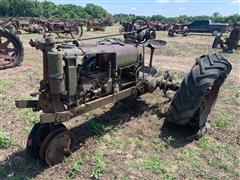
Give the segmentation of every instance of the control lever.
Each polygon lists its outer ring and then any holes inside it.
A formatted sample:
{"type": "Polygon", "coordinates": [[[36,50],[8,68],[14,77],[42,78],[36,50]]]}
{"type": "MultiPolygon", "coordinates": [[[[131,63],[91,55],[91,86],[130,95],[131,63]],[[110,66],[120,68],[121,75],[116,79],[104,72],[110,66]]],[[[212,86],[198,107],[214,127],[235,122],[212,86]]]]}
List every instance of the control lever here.
{"type": "Polygon", "coordinates": [[[152,67],[152,63],[154,51],[156,49],[161,49],[159,48],[163,47],[167,45],[167,42],[162,40],[150,40],[147,45],[147,47],[149,47],[151,51],[149,66],[152,67]]]}

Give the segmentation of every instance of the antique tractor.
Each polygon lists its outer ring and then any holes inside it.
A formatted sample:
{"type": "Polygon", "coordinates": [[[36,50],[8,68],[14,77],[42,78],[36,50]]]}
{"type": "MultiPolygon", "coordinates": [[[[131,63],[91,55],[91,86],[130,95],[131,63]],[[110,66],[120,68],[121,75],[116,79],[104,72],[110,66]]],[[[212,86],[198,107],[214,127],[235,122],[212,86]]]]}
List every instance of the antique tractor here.
{"type": "Polygon", "coordinates": [[[235,23],[231,32],[228,38],[227,38],[223,40],[221,36],[222,34],[219,35],[215,37],[212,47],[213,48],[218,48],[218,47],[222,48],[224,52],[233,53],[236,49],[240,47],[239,43],[240,39],[240,22],[236,23],[235,23]]]}
{"type": "Polygon", "coordinates": [[[183,36],[187,36],[189,32],[188,27],[182,24],[179,24],[175,23],[171,25],[170,26],[168,30],[168,36],[170,37],[174,37],[176,32],[177,35],[178,34],[182,34],[183,36]]]}
{"type": "Polygon", "coordinates": [[[44,31],[44,33],[53,33],[57,34],[60,37],[62,37],[62,33],[65,37],[69,35],[74,39],[76,39],[81,38],[81,37],[83,33],[83,26],[81,21],[73,20],[74,21],[68,20],[63,20],[65,19],[59,20],[61,19],[57,20],[43,19],[45,20],[38,20],[36,23],[41,27],[43,27],[44,31]]]}
{"type": "Polygon", "coordinates": [[[19,108],[31,108],[35,111],[41,111],[40,120],[33,128],[27,140],[27,152],[44,161],[50,166],[62,161],[64,156],[68,155],[74,150],[75,142],[75,137],[62,123],[75,117],[104,106],[110,103],[114,103],[127,98],[136,98],[146,93],[151,93],[158,88],[166,92],[170,90],[176,92],[168,111],[165,121],[175,125],[189,125],[199,132],[202,132],[206,124],[208,115],[217,98],[218,93],[221,86],[231,70],[231,65],[223,56],[215,54],[205,55],[198,58],[190,73],[185,77],[180,86],[176,83],[167,75],[160,76],[159,72],[152,64],[154,50],[166,45],[166,42],[161,40],[154,40],[156,34],[144,19],[138,18],[132,21],[132,29],[130,38],[124,41],[114,38],[108,38],[98,42],[96,46],[81,46],[81,41],[63,42],[56,42],[54,38],[50,36],[37,41],[30,41],[30,44],[43,52],[43,79],[40,83],[40,90],[33,95],[38,95],[38,100],[17,100],[15,105],[19,108]],[[150,47],[151,53],[149,66],[145,64],[145,49],[150,47]],[[138,21],[145,25],[138,26],[138,21]]]}
{"type": "Polygon", "coordinates": [[[23,60],[24,52],[23,46],[22,43],[16,34],[5,28],[1,28],[0,26],[0,70],[1,70],[18,66],[20,66],[23,60]]]}

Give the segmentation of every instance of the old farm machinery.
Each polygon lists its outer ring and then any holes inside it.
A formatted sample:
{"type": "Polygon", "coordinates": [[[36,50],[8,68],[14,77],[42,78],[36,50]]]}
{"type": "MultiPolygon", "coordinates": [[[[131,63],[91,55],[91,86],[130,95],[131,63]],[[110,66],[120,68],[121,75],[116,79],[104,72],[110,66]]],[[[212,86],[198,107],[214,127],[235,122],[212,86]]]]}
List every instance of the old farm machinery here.
{"type": "Polygon", "coordinates": [[[20,66],[23,60],[24,52],[23,46],[22,43],[16,34],[7,29],[3,28],[0,27],[0,70],[1,70],[18,66],[20,66]]]}
{"type": "Polygon", "coordinates": [[[202,132],[207,121],[207,118],[216,100],[220,87],[223,83],[231,70],[231,65],[223,56],[216,54],[204,55],[198,58],[195,63],[189,74],[185,77],[180,85],[171,80],[168,75],[160,76],[159,72],[153,65],[153,60],[154,50],[166,45],[166,42],[161,40],[155,40],[155,33],[144,19],[138,18],[132,21],[130,36],[124,41],[114,38],[107,38],[101,41],[95,46],[82,46],[80,41],[57,42],[52,36],[46,36],[40,40],[29,42],[34,47],[42,51],[43,55],[43,78],[40,84],[39,92],[34,94],[38,96],[38,100],[17,100],[15,105],[19,108],[31,108],[35,111],[41,111],[40,122],[34,126],[27,140],[27,152],[44,161],[50,166],[62,161],[64,156],[68,155],[74,150],[75,142],[74,135],[65,127],[63,123],[75,117],[110,103],[115,103],[129,97],[136,98],[146,93],[151,93],[158,88],[165,92],[170,91],[176,91],[167,113],[165,121],[177,125],[188,125],[198,132],[202,132]],[[147,66],[145,60],[145,48],[150,48],[151,51],[150,62],[147,66]],[[137,25],[140,21],[141,27],[137,25]]]}
{"type": "Polygon", "coordinates": [[[173,23],[175,24],[171,24],[169,27],[168,32],[168,36],[170,37],[174,37],[176,33],[177,34],[180,34],[184,36],[187,36],[189,32],[188,27],[182,24],[181,24],[173,23]]]}
{"type": "Polygon", "coordinates": [[[80,39],[83,33],[83,24],[81,21],[75,20],[52,20],[46,19],[44,20],[39,20],[37,24],[39,24],[43,26],[45,30],[45,33],[53,33],[57,34],[60,37],[62,37],[63,34],[66,38],[66,36],[69,35],[74,39],[80,39]]]}
{"type": "Polygon", "coordinates": [[[105,26],[106,26],[104,22],[105,21],[96,20],[98,21],[88,21],[86,25],[87,29],[87,31],[92,31],[90,30],[97,31],[105,31],[105,26]]]}
{"type": "Polygon", "coordinates": [[[233,27],[233,28],[230,33],[229,37],[223,40],[221,36],[223,35],[221,34],[215,37],[212,47],[213,48],[218,48],[218,47],[222,48],[224,52],[233,53],[236,49],[240,47],[239,43],[240,39],[240,22],[236,23],[233,27]]]}

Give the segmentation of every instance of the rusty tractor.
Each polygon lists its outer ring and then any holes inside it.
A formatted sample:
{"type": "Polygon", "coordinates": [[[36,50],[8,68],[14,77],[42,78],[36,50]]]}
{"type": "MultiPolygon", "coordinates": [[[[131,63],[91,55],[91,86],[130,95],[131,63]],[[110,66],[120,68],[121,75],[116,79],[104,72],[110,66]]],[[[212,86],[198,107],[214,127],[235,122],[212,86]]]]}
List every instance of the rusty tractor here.
{"type": "Polygon", "coordinates": [[[188,27],[181,24],[173,23],[175,24],[171,24],[168,30],[168,36],[170,37],[174,37],[176,33],[177,34],[180,34],[184,36],[187,36],[189,32],[188,27]]]}
{"type": "Polygon", "coordinates": [[[87,31],[92,31],[90,30],[97,31],[105,31],[105,26],[104,21],[88,21],[86,25],[87,27],[87,31]]]}
{"type": "Polygon", "coordinates": [[[83,30],[82,26],[83,26],[81,21],[73,20],[56,20],[45,19],[37,21],[39,22],[37,23],[41,25],[45,28],[44,29],[45,33],[54,33],[58,35],[60,37],[62,37],[62,33],[66,38],[66,36],[70,34],[70,35],[73,39],[77,39],[81,38],[83,34],[83,30]]]}
{"type": "Polygon", "coordinates": [[[5,28],[0,27],[0,70],[11,68],[18,66],[20,66],[23,60],[24,52],[23,46],[22,43],[17,35],[9,30],[5,28]]]}
{"type": "Polygon", "coordinates": [[[154,51],[166,46],[167,42],[162,40],[155,40],[155,32],[144,19],[138,18],[132,21],[131,25],[132,32],[126,32],[132,34],[129,44],[117,38],[107,38],[98,42],[95,46],[81,46],[81,42],[76,40],[72,41],[57,42],[53,36],[46,36],[42,39],[34,41],[30,39],[30,44],[37,49],[41,50],[43,54],[43,78],[40,83],[40,88],[38,92],[31,95],[38,96],[38,100],[16,100],[16,106],[19,108],[31,108],[35,111],[41,111],[40,122],[35,124],[29,135],[27,142],[27,152],[42,160],[51,166],[62,161],[64,157],[71,154],[75,149],[75,137],[73,133],[67,129],[63,123],[70,120],[75,117],[104,106],[110,103],[115,103],[127,98],[136,98],[146,93],[153,93],[157,88],[165,92],[170,91],[176,91],[168,110],[165,121],[174,125],[187,126],[196,132],[196,139],[203,134],[206,125],[208,116],[215,103],[221,86],[224,82],[231,70],[231,64],[221,55],[217,54],[203,55],[196,59],[196,62],[188,75],[186,75],[181,84],[175,83],[168,73],[160,73],[153,65],[153,61],[154,51]],[[151,53],[148,65],[145,60],[145,48],[149,48],[151,53]],[[138,21],[142,23],[138,27],[138,21]]]}
{"type": "Polygon", "coordinates": [[[150,21],[149,23],[151,27],[152,27],[157,31],[165,31],[169,29],[169,24],[167,23],[155,21],[150,21]]]}
{"type": "Polygon", "coordinates": [[[221,36],[223,35],[221,34],[219,34],[219,35],[215,37],[212,47],[213,48],[218,48],[218,47],[222,48],[224,52],[233,53],[236,49],[240,47],[239,43],[240,39],[240,22],[239,22],[234,25],[232,30],[228,38],[227,38],[223,40],[221,36]]]}
{"type": "Polygon", "coordinates": [[[35,22],[37,22],[36,20],[38,19],[34,18],[25,17],[21,17],[15,18],[17,17],[13,17],[11,18],[7,18],[3,19],[3,22],[1,26],[5,28],[11,30],[9,31],[14,32],[18,34],[21,34],[21,31],[19,30],[22,30],[29,33],[36,33],[43,34],[45,31],[45,27],[43,27],[40,23],[40,25],[35,22]]]}

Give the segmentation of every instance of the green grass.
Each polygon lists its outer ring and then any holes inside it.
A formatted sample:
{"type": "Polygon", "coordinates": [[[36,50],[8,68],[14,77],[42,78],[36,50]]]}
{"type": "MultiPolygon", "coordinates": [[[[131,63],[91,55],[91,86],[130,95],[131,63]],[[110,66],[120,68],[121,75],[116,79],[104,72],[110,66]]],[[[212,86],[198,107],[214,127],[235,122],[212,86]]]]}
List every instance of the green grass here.
{"type": "Polygon", "coordinates": [[[92,172],[91,173],[91,177],[95,179],[99,179],[102,174],[103,176],[103,174],[105,171],[107,167],[106,162],[106,156],[102,153],[98,153],[100,152],[96,153],[95,157],[94,158],[94,168],[92,172]]]}
{"type": "Polygon", "coordinates": [[[11,80],[4,79],[0,79],[0,94],[5,93],[8,89],[13,87],[15,82],[11,80]]]}
{"type": "Polygon", "coordinates": [[[223,170],[228,173],[232,173],[233,174],[238,175],[235,170],[234,163],[234,159],[236,160],[235,164],[237,164],[238,163],[234,154],[233,154],[231,146],[227,144],[224,144],[213,139],[209,137],[203,136],[198,142],[198,147],[199,147],[207,154],[203,156],[204,158],[210,166],[223,170]]]}
{"type": "Polygon", "coordinates": [[[69,179],[73,179],[76,175],[79,171],[80,172],[82,166],[85,160],[83,156],[79,156],[78,158],[73,164],[68,174],[67,173],[67,178],[69,179]]]}
{"type": "Polygon", "coordinates": [[[0,148],[5,149],[9,147],[10,147],[13,142],[12,136],[7,133],[6,133],[1,130],[0,131],[0,148]]]}
{"type": "Polygon", "coordinates": [[[153,145],[154,145],[154,149],[159,153],[164,153],[166,150],[166,144],[159,139],[155,139],[157,140],[154,140],[153,145]]]}
{"type": "Polygon", "coordinates": [[[181,159],[185,161],[190,167],[191,170],[192,168],[196,171],[198,175],[203,176],[205,174],[204,171],[203,166],[200,161],[199,155],[197,151],[192,149],[185,149],[182,154],[181,159]]]}
{"type": "Polygon", "coordinates": [[[36,123],[39,122],[40,119],[38,114],[32,111],[32,109],[28,109],[20,116],[20,120],[27,121],[32,123],[36,123]]]}
{"type": "Polygon", "coordinates": [[[108,141],[106,145],[111,149],[118,149],[127,150],[128,146],[130,143],[130,141],[124,139],[118,138],[113,138],[109,143],[108,141]]]}
{"type": "Polygon", "coordinates": [[[224,159],[225,158],[220,157],[218,158],[212,157],[208,157],[207,160],[208,164],[217,168],[224,170],[226,172],[231,172],[235,171],[232,169],[234,169],[232,164],[224,159]]]}
{"type": "Polygon", "coordinates": [[[106,126],[104,122],[102,122],[95,120],[97,121],[93,121],[91,124],[92,130],[93,128],[94,134],[98,137],[99,137],[105,134],[111,130],[111,128],[107,126],[106,126]]]}
{"type": "Polygon", "coordinates": [[[226,110],[219,110],[214,113],[216,117],[211,123],[213,126],[214,127],[222,129],[224,129],[228,128],[232,120],[233,121],[235,118],[235,114],[231,114],[228,112],[226,112],[226,110]]]}
{"type": "MultiPolygon", "coordinates": [[[[169,166],[169,163],[165,160],[163,160],[161,156],[157,155],[151,155],[153,156],[148,155],[143,157],[138,164],[137,162],[137,164],[138,168],[155,173],[162,173],[163,175],[163,179],[167,180],[171,180],[176,179],[170,170],[168,166],[169,166]]],[[[133,167],[135,166],[137,165],[133,165],[133,167]]]]}
{"type": "Polygon", "coordinates": [[[231,153],[231,147],[228,145],[223,144],[221,143],[217,143],[216,141],[209,137],[204,136],[204,137],[201,138],[198,142],[198,146],[202,149],[206,151],[217,152],[215,153],[222,154],[224,156],[229,156],[231,153]]]}

